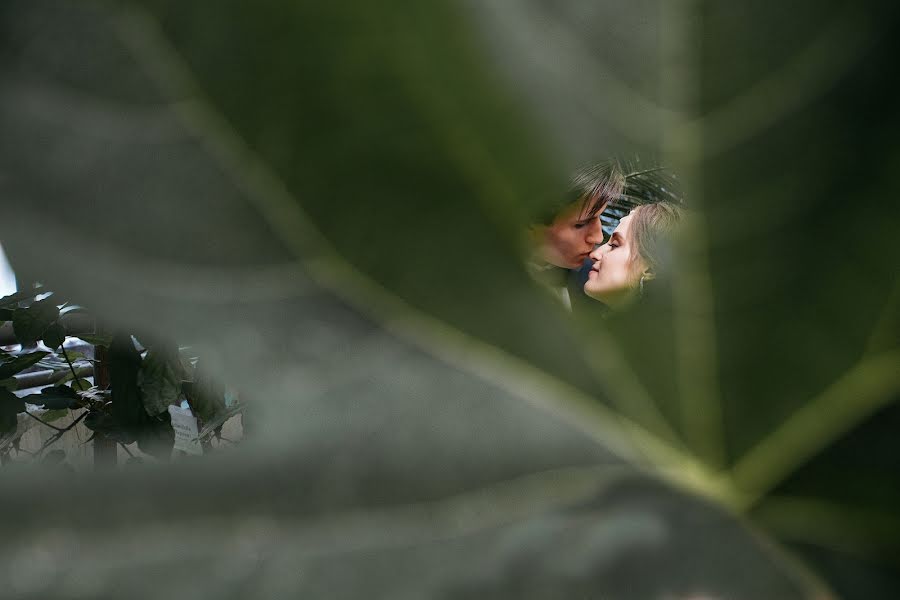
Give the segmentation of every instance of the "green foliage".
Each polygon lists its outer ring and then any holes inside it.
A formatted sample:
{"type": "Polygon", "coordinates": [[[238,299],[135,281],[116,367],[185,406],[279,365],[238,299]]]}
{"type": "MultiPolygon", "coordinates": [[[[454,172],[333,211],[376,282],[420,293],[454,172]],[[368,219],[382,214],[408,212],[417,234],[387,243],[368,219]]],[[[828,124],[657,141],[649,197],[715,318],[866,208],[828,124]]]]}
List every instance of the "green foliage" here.
{"type": "MultiPolygon", "coordinates": [[[[0,308],[13,310],[18,307],[19,302],[26,300],[30,300],[34,298],[35,292],[26,290],[22,290],[0,298],[0,308]]],[[[3,319],[5,320],[12,320],[11,319],[3,319]]]]}
{"type": "Polygon", "coordinates": [[[177,348],[170,345],[157,345],[150,348],[142,361],[137,376],[137,385],[140,390],[143,406],[149,416],[155,416],[165,413],[169,405],[178,404],[182,393],[182,383],[185,377],[177,348]]]}
{"type": "Polygon", "coordinates": [[[97,346],[109,347],[112,340],[112,336],[107,334],[79,334],[79,338],[90,344],[97,346]]]}
{"type": "Polygon", "coordinates": [[[70,414],[68,410],[64,409],[59,409],[57,410],[48,410],[40,415],[41,420],[47,423],[51,423],[58,420],[63,418],[70,414]]]}
{"type": "Polygon", "coordinates": [[[70,387],[62,385],[44,387],[39,394],[30,394],[23,397],[23,401],[33,404],[42,406],[46,409],[51,410],[57,410],[81,408],[84,404],[77,392],[70,387]]]}
{"type": "MultiPolygon", "coordinates": [[[[0,352],[0,381],[4,382],[3,408],[0,412],[1,433],[8,434],[16,430],[17,414],[25,412],[25,403],[39,406],[46,410],[41,420],[47,423],[73,411],[87,410],[83,423],[97,434],[126,445],[137,441],[140,449],[164,460],[169,459],[175,436],[166,410],[169,405],[178,403],[188,389],[203,420],[215,421],[217,428],[235,411],[225,411],[223,388],[208,380],[194,387],[181,363],[176,346],[169,344],[157,344],[143,356],[138,352],[131,335],[122,333],[114,335],[83,335],[85,339],[109,347],[109,365],[112,382],[110,392],[98,391],[88,380],[76,378],[74,364],[87,359],[80,353],[62,349],[67,331],[57,320],[64,314],[85,310],[81,307],[67,306],[62,310],[38,300],[9,314],[10,319],[18,315],[18,328],[14,330],[19,343],[27,343],[39,334],[45,344],[57,352],[40,351],[21,354],[0,352]],[[13,376],[35,366],[56,371],[56,384],[42,388],[39,393],[18,397],[12,393],[19,385],[13,376]]],[[[3,302],[27,302],[35,297],[37,291],[10,295],[3,302]]],[[[0,443],[0,452],[7,451],[7,444],[17,442],[14,436],[0,443]]],[[[55,440],[68,429],[58,431],[55,440]]]]}
{"type": "Polygon", "coordinates": [[[42,341],[48,348],[55,349],[60,347],[65,340],[66,332],[62,325],[57,322],[53,322],[42,334],[42,341]]]}
{"type": "MultiPolygon", "coordinates": [[[[17,339],[24,344],[32,344],[41,339],[50,326],[54,324],[59,316],[59,310],[53,298],[49,297],[32,303],[28,307],[15,309],[12,318],[12,322],[17,339]]],[[[50,347],[56,348],[58,344],[50,347]]],[[[52,336],[56,337],[55,331],[52,336]]]]}
{"type": "Polygon", "coordinates": [[[28,368],[37,363],[50,353],[43,351],[36,351],[12,357],[5,357],[0,360],[0,379],[6,379],[28,368]]]}

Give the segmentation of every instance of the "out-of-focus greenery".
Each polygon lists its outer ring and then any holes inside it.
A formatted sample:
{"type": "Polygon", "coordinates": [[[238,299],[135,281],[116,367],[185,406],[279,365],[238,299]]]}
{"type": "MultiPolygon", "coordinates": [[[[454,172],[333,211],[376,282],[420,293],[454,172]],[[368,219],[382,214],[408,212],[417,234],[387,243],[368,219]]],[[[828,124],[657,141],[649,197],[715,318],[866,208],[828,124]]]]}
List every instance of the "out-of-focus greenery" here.
{"type": "Polygon", "coordinates": [[[82,3],[12,0],[0,7],[0,183],[3,243],[23,279],[39,279],[117,321],[194,343],[220,374],[259,399],[253,437],[243,458],[134,473],[46,479],[24,472],[4,485],[0,504],[16,518],[0,547],[10,597],[108,595],[157,596],[195,584],[197,595],[551,598],[566,594],[623,597],[825,598],[828,584],[844,598],[896,598],[900,550],[897,421],[898,378],[896,249],[897,84],[891,76],[899,14],[893,2],[579,2],[281,2],[269,1],[82,3]],[[581,162],[630,153],[659,155],[678,178],[693,213],[683,229],[671,280],[636,310],[613,319],[569,317],[532,285],[520,264],[520,235],[544,201],[565,188],[566,172],[581,162]],[[58,497],[78,511],[53,512],[58,497]],[[164,583],[146,574],[165,567],[164,583]]]}

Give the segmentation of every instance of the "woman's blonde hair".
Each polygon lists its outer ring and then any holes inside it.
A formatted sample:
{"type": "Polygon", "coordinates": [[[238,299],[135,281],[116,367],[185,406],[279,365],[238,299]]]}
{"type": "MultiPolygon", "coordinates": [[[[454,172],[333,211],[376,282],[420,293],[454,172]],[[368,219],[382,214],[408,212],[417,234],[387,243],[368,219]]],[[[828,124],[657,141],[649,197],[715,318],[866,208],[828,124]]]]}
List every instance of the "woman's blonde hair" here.
{"type": "Polygon", "coordinates": [[[656,275],[661,267],[666,263],[668,242],[672,234],[682,219],[683,210],[676,205],[668,202],[659,202],[637,206],[630,214],[630,234],[632,247],[644,262],[651,275],[656,275]]]}

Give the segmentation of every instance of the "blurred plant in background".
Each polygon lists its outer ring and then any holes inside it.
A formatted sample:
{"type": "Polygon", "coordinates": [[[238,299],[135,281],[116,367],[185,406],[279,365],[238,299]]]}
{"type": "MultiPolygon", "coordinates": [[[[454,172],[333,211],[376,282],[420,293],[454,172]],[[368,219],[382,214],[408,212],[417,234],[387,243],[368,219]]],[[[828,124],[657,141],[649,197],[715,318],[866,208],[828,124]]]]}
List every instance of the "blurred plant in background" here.
{"type": "Polygon", "coordinates": [[[0,321],[4,322],[2,331],[13,331],[6,350],[0,349],[0,457],[7,463],[13,450],[19,459],[28,454],[41,461],[56,464],[66,460],[66,452],[53,445],[82,422],[93,434],[84,443],[95,441],[94,458],[96,467],[115,465],[115,445],[110,456],[103,456],[101,447],[117,444],[134,460],[140,462],[129,447],[136,443],[137,450],[163,460],[170,459],[175,439],[169,412],[169,405],[180,406],[183,401],[199,421],[197,441],[209,451],[212,437],[221,440],[221,430],[226,420],[239,413],[241,408],[232,395],[226,396],[225,388],[198,370],[198,359],[165,342],[155,342],[148,348],[142,348],[130,334],[106,334],[96,332],[96,323],[80,306],[61,304],[53,293],[39,287],[0,298],[0,321]],[[22,449],[21,438],[36,423],[56,431],[33,452],[22,449]]]}

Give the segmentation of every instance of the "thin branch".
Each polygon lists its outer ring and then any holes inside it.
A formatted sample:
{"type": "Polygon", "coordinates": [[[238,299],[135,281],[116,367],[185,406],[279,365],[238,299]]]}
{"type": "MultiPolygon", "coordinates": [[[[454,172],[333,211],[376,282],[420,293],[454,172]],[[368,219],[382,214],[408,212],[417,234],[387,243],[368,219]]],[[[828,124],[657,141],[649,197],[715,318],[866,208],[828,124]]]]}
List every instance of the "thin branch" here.
{"type": "Polygon", "coordinates": [[[58,432],[46,440],[35,454],[39,454],[48,447],[57,441],[67,432],[74,428],[80,421],[86,417],[89,412],[86,410],[68,426],[62,429],[58,430],[58,432]]]}
{"type": "Polygon", "coordinates": [[[75,384],[77,385],[80,391],[84,391],[83,385],[79,379],[74,368],[73,364],[69,358],[65,350],[64,342],[60,345],[59,349],[69,367],[74,379],[75,384]]]}
{"type": "Polygon", "coordinates": [[[134,455],[128,448],[125,444],[121,442],[117,442],[122,448],[129,456],[129,457],[134,458],[134,455]]]}
{"type": "Polygon", "coordinates": [[[64,429],[60,428],[49,423],[44,421],[35,415],[25,410],[25,414],[33,419],[46,426],[59,432],[64,431],[64,429]]]}

